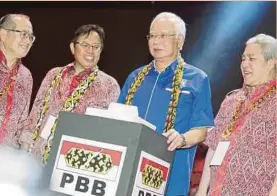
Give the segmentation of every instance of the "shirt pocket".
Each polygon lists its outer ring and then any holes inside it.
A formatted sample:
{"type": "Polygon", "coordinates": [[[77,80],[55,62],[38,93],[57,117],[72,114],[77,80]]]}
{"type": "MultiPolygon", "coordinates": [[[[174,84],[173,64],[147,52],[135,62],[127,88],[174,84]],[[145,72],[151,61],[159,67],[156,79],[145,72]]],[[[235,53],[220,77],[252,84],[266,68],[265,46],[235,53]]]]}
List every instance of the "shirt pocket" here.
{"type": "MultiPolygon", "coordinates": [[[[178,105],[176,106],[181,107],[191,107],[193,103],[193,96],[192,92],[187,89],[182,89],[179,96],[178,105]]],[[[171,96],[172,90],[172,88],[167,88],[169,87],[165,88],[165,89],[169,94],[170,92],[170,96],[171,96]]]]}

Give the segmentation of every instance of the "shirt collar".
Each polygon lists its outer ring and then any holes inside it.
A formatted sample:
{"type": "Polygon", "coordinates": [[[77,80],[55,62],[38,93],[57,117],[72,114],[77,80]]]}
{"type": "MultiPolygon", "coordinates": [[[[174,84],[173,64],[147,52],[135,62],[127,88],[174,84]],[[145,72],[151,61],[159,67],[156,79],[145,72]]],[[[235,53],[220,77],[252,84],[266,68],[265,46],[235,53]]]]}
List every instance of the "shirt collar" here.
{"type": "Polygon", "coordinates": [[[252,87],[252,88],[248,86],[244,83],[243,84],[243,88],[242,88],[244,92],[247,97],[255,96],[256,94],[260,94],[260,92],[261,92],[266,88],[270,86],[276,86],[276,79],[272,79],[274,80],[271,80],[260,85],[258,85],[254,87],[252,87]]]}
{"type": "MultiPolygon", "coordinates": [[[[82,78],[82,79],[86,77],[92,73],[94,70],[95,72],[96,67],[92,67],[94,68],[87,69],[83,71],[76,75],[78,77],[82,78]]],[[[75,62],[71,63],[67,66],[68,68],[68,73],[73,74],[74,76],[75,72],[75,63],[73,63],[75,62]]]]}
{"type": "MultiPolygon", "coordinates": [[[[173,72],[173,74],[178,64],[178,60],[176,59],[170,63],[161,73],[173,72]]],[[[159,73],[156,69],[156,61],[154,60],[153,59],[152,64],[153,68],[155,72],[159,73]]]]}
{"type": "Polygon", "coordinates": [[[7,61],[6,57],[2,51],[0,49],[0,70],[7,73],[13,70],[18,69],[19,65],[21,64],[21,60],[19,58],[15,63],[15,65],[12,70],[9,69],[7,65],[7,61]]]}

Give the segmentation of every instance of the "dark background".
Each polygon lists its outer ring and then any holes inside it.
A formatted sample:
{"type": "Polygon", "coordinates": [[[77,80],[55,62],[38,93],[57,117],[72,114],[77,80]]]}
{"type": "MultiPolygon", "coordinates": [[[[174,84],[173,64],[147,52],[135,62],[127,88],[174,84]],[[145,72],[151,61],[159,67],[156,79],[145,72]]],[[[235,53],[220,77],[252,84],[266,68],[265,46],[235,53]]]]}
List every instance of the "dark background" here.
{"type": "MultiPolygon", "coordinates": [[[[34,28],[34,33],[36,36],[36,40],[27,57],[23,59],[23,63],[29,68],[33,75],[34,80],[33,95],[32,100],[33,100],[44,76],[52,68],[58,66],[64,66],[73,60],[69,48],[69,43],[73,36],[75,29],[81,25],[92,23],[98,24],[103,27],[106,33],[106,40],[103,52],[98,66],[105,72],[117,79],[118,83],[122,86],[128,74],[140,65],[148,63],[151,59],[148,49],[147,41],[145,36],[148,32],[150,24],[155,15],[162,11],[168,11],[173,12],[180,16],[187,24],[187,35],[183,51],[183,56],[186,62],[202,69],[209,75],[211,83],[214,114],[218,111],[220,104],[227,92],[242,86],[242,79],[239,68],[241,55],[244,49],[244,44],[247,39],[259,33],[265,33],[275,37],[276,33],[276,2],[265,2],[262,4],[267,4],[267,8],[263,15],[256,14],[252,25],[247,21],[242,25],[243,19],[247,18],[247,15],[254,11],[250,8],[237,15],[232,11],[233,17],[236,16],[232,22],[230,17],[226,16],[226,9],[221,8],[222,2],[0,2],[0,15],[11,13],[23,13],[29,15],[34,28]],[[222,24],[226,24],[229,20],[230,26],[222,30],[222,24]],[[238,31],[229,34],[236,26],[238,31]],[[221,38],[215,34],[221,31],[221,38]]],[[[230,5],[240,4],[242,2],[231,2],[230,5]]]]}

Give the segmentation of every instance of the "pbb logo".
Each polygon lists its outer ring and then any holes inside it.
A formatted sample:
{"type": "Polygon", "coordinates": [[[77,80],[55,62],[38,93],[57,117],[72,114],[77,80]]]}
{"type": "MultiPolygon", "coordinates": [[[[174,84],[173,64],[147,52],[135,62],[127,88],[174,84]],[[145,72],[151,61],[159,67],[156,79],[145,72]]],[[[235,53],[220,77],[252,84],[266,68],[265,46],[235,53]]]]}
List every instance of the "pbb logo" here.
{"type": "Polygon", "coordinates": [[[163,171],[161,169],[153,167],[153,166],[147,164],[144,168],[142,172],[142,183],[147,186],[157,189],[160,189],[162,185],[163,181],[163,171]]]}
{"type": "Polygon", "coordinates": [[[67,166],[69,167],[78,169],[90,172],[98,173],[101,174],[106,175],[107,173],[113,166],[112,160],[110,155],[99,152],[90,151],[78,148],[71,148],[65,156],[65,161],[67,166]]]}

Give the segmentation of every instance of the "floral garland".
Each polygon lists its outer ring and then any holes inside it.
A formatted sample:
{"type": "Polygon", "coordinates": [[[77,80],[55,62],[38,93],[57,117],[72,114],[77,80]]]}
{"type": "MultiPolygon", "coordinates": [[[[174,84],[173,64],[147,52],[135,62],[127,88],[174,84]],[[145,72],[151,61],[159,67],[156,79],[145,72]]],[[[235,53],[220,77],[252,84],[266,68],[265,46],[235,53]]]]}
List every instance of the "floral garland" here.
{"type": "Polygon", "coordinates": [[[254,96],[254,98],[250,100],[248,104],[245,107],[245,111],[241,111],[243,110],[243,106],[245,102],[244,100],[239,100],[234,112],[234,114],[232,118],[230,123],[228,124],[226,128],[222,134],[222,137],[225,141],[230,136],[235,129],[235,127],[240,116],[245,116],[251,112],[254,108],[259,107],[259,105],[273,93],[276,92],[276,80],[274,80],[270,82],[262,92],[258,92],[259,94],[259,95],[254,96]]]}
{"type": "MultiPolygon", "coordinates": [[[[168,111],[165,124],[164,132],[166,132],[173,128],[174,128],[175,119],[176,117],[178,100],[179,100],[181,82],[182,80],[185,67],[185,64],[183,58],[179,55],[177,59],[178,63],[178,65],[174,73],[174,75],[172,83],[172,87],[173,89],[171,95],[168,111]]],[[[125,104],[130,105],[132,105],[132,101],[136,92],[144,80],[146,75],[148,74],[151,68],[151,64],[148,64],[139,72],[137,77],[134,80],[131,85],[129,89],[125,100],[125,104]]]]}
{"type": "MultiPolygon", "coordinates": [[[[81,99],[81,98],[85,93],[95,79],[98,74],[99,70],[97,66],[95,70],[85,79],[81,81],[80,82],[76,89],[72,92],[72,94],[67,97],[61,111],[65,111],[70,112],[74,109],[81,99]]],[[[63,69],[55,76],[55,77],[51,83],[51,84],[45,96],[40,114],[40,117],[37,122],[35,131],[33,135],[33,141],[35,142],[39,137],[39,133],[41,125],[46,113],[48,110],[51,97],[53,90],[59,85],[67,71],[67,67],[63,69]]],[[[51,143],[54,136],[57,121],[56,119],[53,126],[52,126],[50,135],[47,140],[48,142],[45,148],[42,158],[43,163],[45,164],[49,157],[50,147],[51,149],[51,143]]]]}

